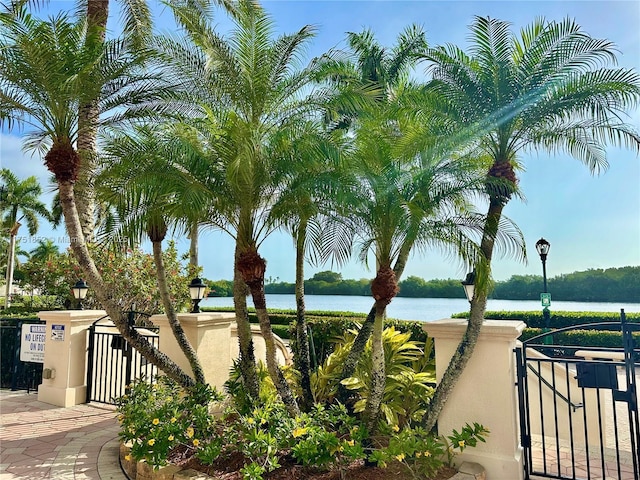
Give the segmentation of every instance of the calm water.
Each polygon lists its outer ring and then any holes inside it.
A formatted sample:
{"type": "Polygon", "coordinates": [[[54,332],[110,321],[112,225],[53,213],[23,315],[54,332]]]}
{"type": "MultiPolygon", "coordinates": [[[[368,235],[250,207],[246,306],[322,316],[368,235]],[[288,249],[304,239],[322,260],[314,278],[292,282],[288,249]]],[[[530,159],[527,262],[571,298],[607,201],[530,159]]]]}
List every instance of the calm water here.
{"type": "MultiPolygon", "coordinates": [[[[397,319],[410,320],[431,321],[449,317],[453,314],[469,310],[469,305],[466,299],[450,299],[434,298],[424,299],[396,297],[387,309],[388,317],[397,319]]],[[[372,298],[361,296],[305,295],[306,310],[336,311],[346,311],[368,313],[373,304],[372,298]]],[[[640,303],[609,303],[553,301],[550,308],[557,311],[596,311],[619,312],[622,307],[627,312],[640,312],[640,303]]],[[[489,299],[487,310],[535,311],[543,309],[538,301],[498,300],[489,299]]],[[[266,294],[268,308],[281,309],[295,309],[295,296],[291,294],[266,294]]],[[[202,300],[201,306],[233,306],[233,299],[229,297],[215,297],[202,300]]],[[[251,307],[250,297],[248,301],[251,307]]]]}

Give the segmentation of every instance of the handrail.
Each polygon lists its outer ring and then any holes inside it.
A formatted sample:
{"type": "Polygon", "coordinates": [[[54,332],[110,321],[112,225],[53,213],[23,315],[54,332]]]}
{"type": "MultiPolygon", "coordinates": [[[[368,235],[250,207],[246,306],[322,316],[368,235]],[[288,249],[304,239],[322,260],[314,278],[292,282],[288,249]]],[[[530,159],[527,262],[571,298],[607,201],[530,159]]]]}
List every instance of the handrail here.
{"type": "Polygon", "coordinates": [[[578,408],[584,408],[584,404],[581,403],[575,404],[566,397],[556,390],[553,385],[548,382],[541,374],[540,372],[535,370],[533,366],[529,363],[527,363],[527,367],[549,388],[553,391],[553,393],[561,399],[566,403],[572,407],[574,414],[578,408]]]}

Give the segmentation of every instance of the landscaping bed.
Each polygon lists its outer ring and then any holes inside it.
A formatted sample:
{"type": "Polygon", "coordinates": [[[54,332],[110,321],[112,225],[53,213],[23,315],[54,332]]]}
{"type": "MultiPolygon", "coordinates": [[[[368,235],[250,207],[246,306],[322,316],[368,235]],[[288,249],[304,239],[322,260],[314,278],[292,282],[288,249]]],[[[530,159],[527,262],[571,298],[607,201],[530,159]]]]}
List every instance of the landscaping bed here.
{"type": "MultiPolygon", "coordinates": [[[[392,462],[385,468],[366,466],[363,461],[356,461],[342,469],[329,471],[298,465],[292,459],[277,469],[264,475],[264,480],[383,480],[391,478],[398,480],[416,480],[415,475],[403,464],[399,462],[392,462]]],[[[194,455],[189,450],[175,451],[171,459],[171,465],[178,468],[163,468],[154,470],[145,466],[143,477],[158,478],[169,480],[178,473],[181,480],[188,478],[192,472],[199,480],[204,480],[202,473],[215,480],[243,480],[240,470],[245,464],[246,458],[239,454],[232,457],[221,457],[211,465],[205,465],[194,455]]],[[[428,478],[428,480],[448,480],[456,474],[456,469],[444,465],[435,475],[428,478]]],[[[128,449],[121,449],[121,462],[130,480],[136,480],[136,467],[125,459],[128,449]]]]}

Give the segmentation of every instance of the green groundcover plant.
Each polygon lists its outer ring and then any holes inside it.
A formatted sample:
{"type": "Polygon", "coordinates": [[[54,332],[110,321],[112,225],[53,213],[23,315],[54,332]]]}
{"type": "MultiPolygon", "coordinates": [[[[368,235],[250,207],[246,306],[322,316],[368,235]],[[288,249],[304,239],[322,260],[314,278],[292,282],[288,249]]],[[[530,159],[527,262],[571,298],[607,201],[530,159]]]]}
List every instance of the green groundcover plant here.
{"type": "MultiPolygon", "coordinates": [[[[378,435],[370,436],[358,413],[337,402],[316,403],[310,411],[292,417],[277,396],[276,391],[264,366],[259,364],[261,383],[260,398],[250,401],[235,368],[226,386],[227,394],[223,395],[204,385],[188,391],[163,377],[155,384],[139,381],[131,385],[127,394],[116,400],[121,425],[120,438],[131,445],[129,460],[143,460],[155,467],[166,465],[177,451],[183,456],[195,456],[206,466],[242,456],[243,462],[240,472],[244,480],[261,480],[265,474],[281,467],[284,463],[301,465],[316,470],[344,470],[355,461],[364,460],[383,468],[393,462],[402,462],[418,478],[428,478],[445,465],[452,465],[455,454],[484,440],[489,431],[480,424],[467,425],[447,436],[439,436],[423,429],[408,417],[398,421],[398,416],[383,417],[378,435]]],[[[298,375],[290,368],[285,371],[285,377],[296,392],[298,375]]],[[[391,328],[386,337],[392,345],[403,338],[391,328]]],[[[412,353],[418,346],[413,344],[408,350],[412,353]]],[[[415,362],[414,354],[406,361],[415,362]]]]}

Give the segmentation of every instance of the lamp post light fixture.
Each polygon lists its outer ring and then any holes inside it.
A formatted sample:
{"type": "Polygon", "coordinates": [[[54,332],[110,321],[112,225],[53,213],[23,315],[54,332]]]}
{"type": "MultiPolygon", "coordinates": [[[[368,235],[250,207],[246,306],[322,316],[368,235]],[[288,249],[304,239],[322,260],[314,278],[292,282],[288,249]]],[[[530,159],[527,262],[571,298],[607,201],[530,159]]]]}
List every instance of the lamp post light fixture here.
{"type": "Polygon", "coordinates": [[[86,297],[88,289],[87,284],[81,279],[79,279],[72,288],[72,292],[74,297],[78,302],[78,309],[81,310],[83,309],[83,301],[86,297]]]}
{"type": "Polygon", "coordinates": [[[541,295],[541,299],[543,307],[543,314],[545,326],[545,330],[549,332],[550,326],[550,313],[549,309],[550,303],[550,295],[548,295],[546,264],[547,256],[550,249],[550,243],[542,237],[541,239],[536,242],[535,246],[541,260],[543,269],[543,294],[541,295]]]}
{"type": "Polygon", "coordinates": [[[461,283],[464,289],[467,298],[470,304],[474,296],[475,286],[475,271],[471,271],[473,272],[468,273],[465,279],[461,283]]]}
{"type": "Polygon", "coordinates": [[[200,278],[195,278],[190,281],[189,288],[190,296],[193,303],[193,307],[191,313],[200,313],[199,305],[200,301],[204,298],[206,286],[200,278]]]}

